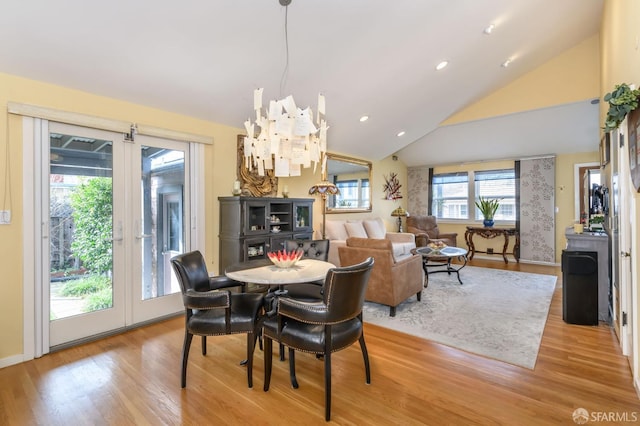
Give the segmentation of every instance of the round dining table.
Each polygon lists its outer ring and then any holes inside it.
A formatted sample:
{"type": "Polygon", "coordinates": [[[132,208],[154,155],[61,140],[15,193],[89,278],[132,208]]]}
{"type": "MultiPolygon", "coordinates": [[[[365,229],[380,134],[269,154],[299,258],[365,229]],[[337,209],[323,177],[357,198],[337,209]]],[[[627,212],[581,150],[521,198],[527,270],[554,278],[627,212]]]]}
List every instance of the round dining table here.
{"type": "Polygon", "coordinates": [[[226,276],[237,281],[241,282],[274,286],[284,286],[288,284],[294,284],[305,283],[324,280],[329,269],[335,268],[335,265],[329,262],[312,259],[301,259],[294,266],[286,268],[281,268],[274,265],[269,259],[260,259],[233,264],[226,268],[225,273],[226,276]]]}

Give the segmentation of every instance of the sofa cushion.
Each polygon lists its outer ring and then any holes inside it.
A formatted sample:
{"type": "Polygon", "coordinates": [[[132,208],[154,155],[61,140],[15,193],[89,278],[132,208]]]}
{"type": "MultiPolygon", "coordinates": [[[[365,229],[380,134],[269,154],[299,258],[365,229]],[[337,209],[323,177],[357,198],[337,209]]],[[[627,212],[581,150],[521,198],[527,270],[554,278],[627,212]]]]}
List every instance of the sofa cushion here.
{"type": "Polygon", "coordinates": [[[346,222],[343,220],[331,220],[326,222],[326,237],[330,240],[347,240],[348,236],[345,226],[346,222]]]}
{"type": "Polygon", "coordinates": [[[401,243],[397,242],[392,244],[393,250],[393,257],[396,262],[413,255],[412,251],[415,247],[415,243],[411,242],[407,242],[401,243]]]}
{"type": "Polygon", "coordinates": [[[374,219],[366,219],[363,221],[364,227],[369,238],[378,239],[384,239],[386,235],[386,229],[384,224],[381,218],[376,218],[374,219]]]}
{"type": "Polygon", "coordinates": [[[345,227],[346,231],[349,237],[366,238],[368,237],[367,233],[362,222],[358,221],[359,222],[346,222],[345,227]]]}

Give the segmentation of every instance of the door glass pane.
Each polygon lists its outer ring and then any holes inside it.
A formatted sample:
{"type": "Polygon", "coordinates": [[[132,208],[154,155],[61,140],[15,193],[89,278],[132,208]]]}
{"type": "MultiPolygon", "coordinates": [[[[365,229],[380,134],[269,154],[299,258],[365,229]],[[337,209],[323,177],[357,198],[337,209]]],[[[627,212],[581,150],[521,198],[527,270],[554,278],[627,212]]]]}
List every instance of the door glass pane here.
{"type": "Polygon", "coordinates": [[[146,146],[142,146],[141,157],[142,217],[140,221],[142,232],[138,237],[142,242],[142,299],[145,300],[181,291],[170,264],[171,257],[183,252],[185,239],[183,198],[185,179],[184,151],[175,150],[146,146]]]}
{"type": "Polygon", "coordinates": [[[49,190],[50,196],[49,216],[50,266],[50,319],[54,320],[113,307],[112,264],[112,141],[55,133],[51,133],[49,158],[50,172],[49,190]]]}

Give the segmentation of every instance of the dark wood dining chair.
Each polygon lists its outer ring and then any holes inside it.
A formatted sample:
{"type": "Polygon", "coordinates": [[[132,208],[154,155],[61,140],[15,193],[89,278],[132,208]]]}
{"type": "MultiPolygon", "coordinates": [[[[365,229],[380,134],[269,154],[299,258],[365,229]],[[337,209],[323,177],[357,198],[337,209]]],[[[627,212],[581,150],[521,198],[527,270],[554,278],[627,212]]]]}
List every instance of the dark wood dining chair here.
{"type": "Polygon", "coordinates": [[[194,335],[202,336],[202,354],[206,355],[207,336],[227,335],[241,333],[247,333],[247,373],[248,387],[252,388],[252,377],[253,355],[256,339],[260,330],[259,314],[263,304],[263,295],[259,293],[244,293],[232,292],[228,288],[246,285],[225,276],[209,277],[203,256],[198,250],[172,257],[171,263],[180,284],[185,310],[185,333],[182,357],[181,384],[182,388],[186,387],[187,362],[192,339],[194,335]]]}
{"type": "Polygon", "coordinates": [[[265,376],[264,383],[264,392],[269,390],[272,366],[272,341],[275,340],[289,348],[290,377],[294,388],[299,387],[295,375],[295,350],[324,356],[325,406],[325,419],[329,422],[331,413],[331,361],[333,353],[342,350],[359,341],[365,364],[366,384],[370,383],[370,365],[363,332],[362,310],[367,285],[374,261],[371,257],[360,263],[347,267],[333,268],[328,271],[323,287],[322,300],[314,302],[301,301],[290,297],[280,297],[277,301],[277,313],[272,317],[266,319],[263,328],[265,376]]]}

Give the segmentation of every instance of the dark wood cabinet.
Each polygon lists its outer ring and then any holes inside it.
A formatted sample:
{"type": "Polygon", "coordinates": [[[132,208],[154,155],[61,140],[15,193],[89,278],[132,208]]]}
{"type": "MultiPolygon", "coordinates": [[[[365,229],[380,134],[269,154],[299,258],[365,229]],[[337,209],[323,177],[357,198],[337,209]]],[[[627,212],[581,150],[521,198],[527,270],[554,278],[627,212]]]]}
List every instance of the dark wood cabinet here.
{"type": "Polygon", "coordinates": [[[227,266],[235,263],[250,260],[266,258],[268,252],[283,249],[285,241],[291,239],[313,239],[313,205],[314,199],[296,198],[246,197],[219,197],[220,207],[219,262],[219,271],[222,275],[227,266]]]}

